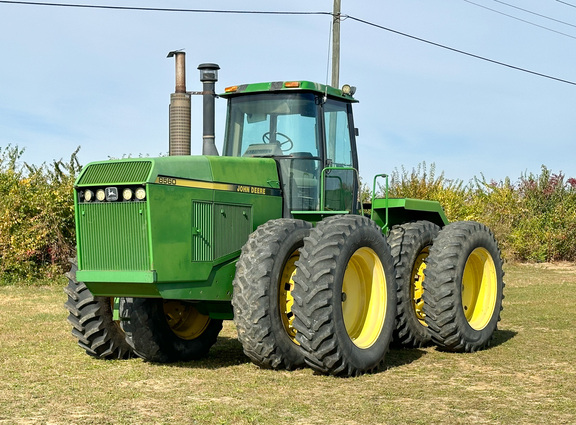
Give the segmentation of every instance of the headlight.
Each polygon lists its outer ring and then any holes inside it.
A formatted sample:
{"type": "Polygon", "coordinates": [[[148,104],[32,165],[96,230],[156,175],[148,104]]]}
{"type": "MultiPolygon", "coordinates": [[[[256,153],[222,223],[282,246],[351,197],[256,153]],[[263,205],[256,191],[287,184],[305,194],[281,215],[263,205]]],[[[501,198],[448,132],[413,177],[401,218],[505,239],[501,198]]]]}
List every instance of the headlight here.
{"type": "Polygon", "coordinates": [[[84,201],[87,202],[91,202],[94,196],[94,193],[90,190],[86,190],[84,193],[84,201]]]}
{"type": "Polygon", "coordinates": [[[106,196],[105,195],[105,191],[102,189],[98,189],[96,193],[96,199],[101,202],[105,200],[106,196]]]}
{"type": "Polygon", "coordinates": [[[133,193],[133,191],[129,188],[127,188],[123,190],[123,194],[122,195],[124,200],[128,201],[132,199],[133,193]]]}
{"type": "Polygon", "coordinates": [[[141,188],[136,189],[135,195],[138,200],[144,200],[146,197],[146,192],[144,188],[140,187],[141,188]]]}

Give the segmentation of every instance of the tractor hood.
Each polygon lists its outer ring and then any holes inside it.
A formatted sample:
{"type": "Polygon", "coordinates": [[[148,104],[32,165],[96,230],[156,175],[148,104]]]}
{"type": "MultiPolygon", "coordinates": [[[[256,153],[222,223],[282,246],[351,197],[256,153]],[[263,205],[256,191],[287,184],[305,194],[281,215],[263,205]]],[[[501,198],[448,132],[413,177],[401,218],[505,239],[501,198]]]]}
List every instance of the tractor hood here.
{"type": "Polygon", "coordinates": [[[155,183],[171,185],[181,185],[178,183],[189,181],[217,183],[232,183],[236,185],[260,187],[278,189],[279,185],[276,163],[272,158],[247,158],[204,156],[172,156],[170,157],[127,159],[97,162],[91,163],[84,167],[75,184],[76,188],[111,185],[140,185],[148,183],[155,183]]]}

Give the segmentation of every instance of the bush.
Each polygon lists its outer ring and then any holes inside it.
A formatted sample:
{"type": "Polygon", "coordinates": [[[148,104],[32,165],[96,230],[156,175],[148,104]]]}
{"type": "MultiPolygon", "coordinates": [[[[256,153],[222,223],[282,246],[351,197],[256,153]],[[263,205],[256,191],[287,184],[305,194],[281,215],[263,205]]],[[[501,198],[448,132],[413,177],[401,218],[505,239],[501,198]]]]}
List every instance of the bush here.
{"type": "MultiPolygon", "coordinates": [[[[495,234],[506,258],[519,261],[576,261],[576,178],[565,179],[563,173],[555,174],[543,165],[540,175],[522,175],[517,183],[512,183],[508,177],[502,182],[489,182],[482,176],[465,185],[462,181],[445,179],[444,174],[436,175],[434,163],[428,170],[424,162],[409,173],[402,166],[401,171],[395,170],[391,175],[389,193],[389,197],[407,197],[440,201],[450,221],[467,220],[476,220],[489,226],[495,234]]],[[[380,187],[381,196],[384,190],[380,187]]]]}
{"type": "Polygon", "coordinates": [[[77,158],[78,149],[72,154],[69,162],[55,161],[48,167],[45,163],[39,167],[18,163],[24,151],[16,147],[9,146],[4,149],[0,148],[0,281],[6,282],[52,278],[61,275],[66,265],[68,257],[74,254],[75,246],[74,204],[72,187],[76,176],[80,168],[77,158]]]}
{"type": "MultiPolygon", "coordinates": [[[[495,232],[505,258],[512,260],[541,262],[561,260],[576,261],[576,179],[553,173],[543,165],[539,175],[522,175],[515,184],[508,178],[500,182],[487,182],[483,175],[466,184],[462,181],[447,179],[443,173],[437,174],[434,163],[429,168],[423,162],[409,172],[404,168],[394,170],[390,177],[389,196],[436,200],[442,204],[450,221],[475,220],[486,224],[495,232]]],[[[69,162],[55,161],[49,165],[34,166],[19,162],[24,151],[16,147],[0,148],[0,282],[31,281],[50,279],[61,275],[68,267],[67,260],[75,253],[75,237],[73,185],[80,168],[77,158],[78,149],[72,154],[69,162]]],[[[361,188],[362,200],[370,200],[370,190],[364,183],[361,188]]],[[[385,190],[379,185],[379,196],[383,196],[385,190]]]]}

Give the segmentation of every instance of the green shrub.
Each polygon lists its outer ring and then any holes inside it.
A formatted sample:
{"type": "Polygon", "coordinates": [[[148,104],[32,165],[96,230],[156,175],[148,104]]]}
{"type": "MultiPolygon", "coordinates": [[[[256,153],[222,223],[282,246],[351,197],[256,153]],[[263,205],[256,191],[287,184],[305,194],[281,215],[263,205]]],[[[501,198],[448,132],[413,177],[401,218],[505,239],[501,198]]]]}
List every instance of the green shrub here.
{"type": "Polygon", "coordinates": [[[522,217],[511,233],[511,237],[514,241],[520,258],[537,261],[563,260],[576,261],[576,180],[571,178],[565,181],[565,177],[562,173],[554,174],[544,166],[542,166],[541,174],[522,176],[518,186],[518,190],[522,208],[522,217]]]}
{"type": "MultiPolygon", "coordinates": [[[[391,174],[389,193],[389,197],[407,197],[440,201],[450,221],[471,220],[482,222],[490,227],[498,240],[505,258],[521,261],[555,261],[559,260],[576,261],[576,178],[566,179],[562,173],[554,174],[543,165],[540,175],[522,175],[517,183],[512,183],[509,178],[499,182],[489,182],[482,176],[465,185],[462,181],[445,179],[444,174],[436,175],[434,163],[429,170],[424,162],[408,173],[402,166],[401,171],[396,170],[391,174]]],[[[381,196],[384,190],[380,187],[381,196]]]]}
{"type": "Polygon", "coordinates": [[[0,281],[8,282],[50,278],[60,275],[66,267],[67,259],[73,254],[75,247],[74,207],[72,189],[75,177],[80,168],[76,155],[78,150],[72,154],[70,162],[54,161],[49,167],[45,164],[38,167],[19,162],[24,151],[16,147],[9,146],[4,149],[0,148],[0,281]]]}
{"type": "MultiPolygon", "coordinates": [[[[553,173],[543,165],[539,175],[530,174],[521,176],[515,184],[508,178],[500,182],[487,182],[483,175],[466,184],[460,180],[448,180],[443,173],[437,174],[434,163],[429,167],[424,162],[409,172],[403,167],[391,173],[389,183],[389,197],[405,197],[440,201],[450,221],[475,220],[486,224],[495,232],[505,258],[512,260],[541,262],[559,260],[576,261],[576,179],[553,173]]],[[[69,162],[55,161],[49,165],[34,166],[19,162],[24,151],[16,147],[0,148],[0,282],[29,281],[35,282],[39,279],[50,279],[62,274],[68,268],[67,259],[75,253],[75,238],[73,184],[80,168],[77,158],[78,149],[72,154],[69,162]]],[[[370,190],[366,184],[360,184],[361,196],[367,202],[370,198],[370,190]]],[[[379,184],[378,195],[383,197],[384,189],[379,184]]]]}
{"type": "MultiPolygon", "coordinates": [[[[397,168],[391,173],[389,183],[389,197],[403,197],[428,200],[435,200],[441,203],[449,220],[453,221],[457,220],[470,219],[473,214],[471,208],[472,204],[469,199],[470,193],[468,187],[460,180],[452,180],[446,179],[443,172],[438,175],[436,173],[435,164],[432,164],[429,169],[424,161],[409,173],[403,166],[400,172],[397,168]]],[[[379,192],[383,192],[382,185],[379,192]]]]}

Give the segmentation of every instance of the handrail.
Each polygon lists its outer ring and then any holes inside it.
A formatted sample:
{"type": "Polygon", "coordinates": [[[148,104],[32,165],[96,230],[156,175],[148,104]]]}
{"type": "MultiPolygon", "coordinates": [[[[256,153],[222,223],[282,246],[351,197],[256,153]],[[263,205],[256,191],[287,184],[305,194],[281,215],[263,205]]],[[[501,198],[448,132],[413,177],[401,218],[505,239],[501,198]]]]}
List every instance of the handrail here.
{"type": "Polygon", "coordinates": [[[376,191],[376,181],[378,177],[385,177],[385,223],[383,228],[388,228],[388,224],[389,218],[388,219],[389,200],[388,195],[389,185],[388,174],[376,174],[373,181],[373,186],[371,202],[371,214],[370,216],[373,221],[374,219],[374,202],[376,191]]]}

